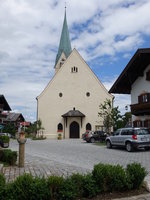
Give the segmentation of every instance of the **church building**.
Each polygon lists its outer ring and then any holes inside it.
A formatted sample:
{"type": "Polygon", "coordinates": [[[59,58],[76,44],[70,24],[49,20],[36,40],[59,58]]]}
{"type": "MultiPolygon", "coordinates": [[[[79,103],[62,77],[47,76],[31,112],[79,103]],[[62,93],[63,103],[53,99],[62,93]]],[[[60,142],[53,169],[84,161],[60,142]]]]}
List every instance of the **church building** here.
{"type": "Polygon", "coordinates": [[[113,97],[106,89],[76,49],[72,50],[71,45],[67,23],[66,14],[66,10],[65,12],[64,21],[57,55],[54,68],[55,68],[55,73],[53,77],[45,88],[42,92],[37,98],[37,119],[42,121],[42,125],[44,128],[44,135],[48,138],[57,138],[59,133],[61,133],[63,138],[81,138],[83,133],[87,130],[103,130],[103,121],[98,115],[99,109],[99,105],[107,99],[113,101],[113,97]]]}

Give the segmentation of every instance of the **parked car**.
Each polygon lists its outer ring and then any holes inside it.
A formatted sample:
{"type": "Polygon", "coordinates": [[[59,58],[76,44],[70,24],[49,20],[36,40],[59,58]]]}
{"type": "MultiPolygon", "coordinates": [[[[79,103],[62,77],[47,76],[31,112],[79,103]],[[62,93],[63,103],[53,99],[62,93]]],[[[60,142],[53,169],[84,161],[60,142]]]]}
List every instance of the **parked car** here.
{"type": "Polygon", "coordinates": [[[105,140],[107,136],[107,134],[103,131],[90,131],[85,134],[83,139],[87,142],[95,143],[93,142],[97,141],[105,141],[105,140]]]}
{"type": "Polygon", "coordinates": [[[106,142],[107,148],[113,148],[111,147],[116,146],[125,147],[128,152],[130,152],[134,150],[135,149],[141,148],[145,148],[145,150],[150,150],[150,133],[148,129],[143,127],[141,128],[125,128],[119,129],[115,132],[114,132],[113,136],[110,136],[106,138],[106,142]]]}
{"type": "Polygon", "coordinates": [[[86,132],[82,134],[82,139],[85,140],[87,139],[85,138],[89,137],[87,136],[93,134],[95,132],[93,131],[89,131],[91,130],[87,131],[86,132]]]}
{"type": "Polygon", "coordinates": [[[0,133],[0,137],[1,135],[5,135],[9,137],[10,138],[12,138],[12,135],[9,133],[0,133]]]}

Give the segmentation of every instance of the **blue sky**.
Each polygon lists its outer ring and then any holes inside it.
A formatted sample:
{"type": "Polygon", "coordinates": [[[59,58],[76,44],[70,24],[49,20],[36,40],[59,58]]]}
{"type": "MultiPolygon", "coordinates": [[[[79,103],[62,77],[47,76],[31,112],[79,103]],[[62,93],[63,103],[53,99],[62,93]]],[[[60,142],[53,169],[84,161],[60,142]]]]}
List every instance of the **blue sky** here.
{"type": "MultiPolygon", "coordinates": [[[[0,12],[0,93],[4,94],[13,111],[18,112],[22,112],[26,119],[33,122],[36,118],[36,98],[45,87],[54,74],[54,65],[60,38],[64,15],[64,1],[48,0],[7,0],[1,1],[0,12]]],[[[74,0],[67,1],[67,17],[72,47],[77,49],[82,56],[108,90],[117,78],[138,48],[143,48],[150,47],[150,0],[144,0],[88,0],[84,1],[74,0]]],[[[125,105],[130,104],[130,97],[127,95],[115,95],[115,105],[118,106],[123,114],[125,105]]]]}

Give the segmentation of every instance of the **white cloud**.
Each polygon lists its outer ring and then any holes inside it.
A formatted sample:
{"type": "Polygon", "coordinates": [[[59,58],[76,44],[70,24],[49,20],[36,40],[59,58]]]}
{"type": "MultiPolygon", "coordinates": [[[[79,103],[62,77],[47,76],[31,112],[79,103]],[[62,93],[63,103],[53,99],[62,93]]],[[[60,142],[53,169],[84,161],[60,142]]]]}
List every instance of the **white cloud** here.
{"type": "MultiPolygon", "coordinates": [[[[20,110],[23,114],[27,116],[27,120],[31,120],[35,119],[36,107],[36,98],[44,88],[52,76],[54,69],[53,69],[61,32],[64,14],[64,1],[48,0],[6,0],[4,1],[0,0],[0,70],[0,87],[1,91],[6,97],[12,109],[20,110]]],[[[150,4],[149,0],[95,0],[91,1],[91,0],[82,1],[76,0],[71,0],[67,6],[67,19],[72,39],[73,37],[72,45],[78,49],[86,61],[96,61],[96,58],[108,55],[115,60],[118,52],[122,52],[124,56],[130,55],[131,50],[136,50],[140,44],[144,42],[144,35],[150,35],[150,14],[149,10],[150,4]]],[[[110,87],[111,82],[107,83],[110,87]]]]}

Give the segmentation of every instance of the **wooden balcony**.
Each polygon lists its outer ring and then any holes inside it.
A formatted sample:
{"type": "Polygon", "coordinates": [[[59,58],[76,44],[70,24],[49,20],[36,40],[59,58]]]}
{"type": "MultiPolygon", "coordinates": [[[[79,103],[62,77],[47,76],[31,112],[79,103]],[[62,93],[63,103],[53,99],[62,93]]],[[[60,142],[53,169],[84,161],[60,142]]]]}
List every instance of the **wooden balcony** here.
{"type": "Polygon", "coordinates": [[[131,109],[131,113],[134,115],[138,116],[139,115],[150,115],[150,102],[144,102],[146,103],[142,103],[134,104],[130,105],[131,109]]]}
{"type": "Polygon", "coordinates": [[[0,113],[0,119],[2,119],[2,118],[4,119],[8,116],[5,114],[0,113]]]}

